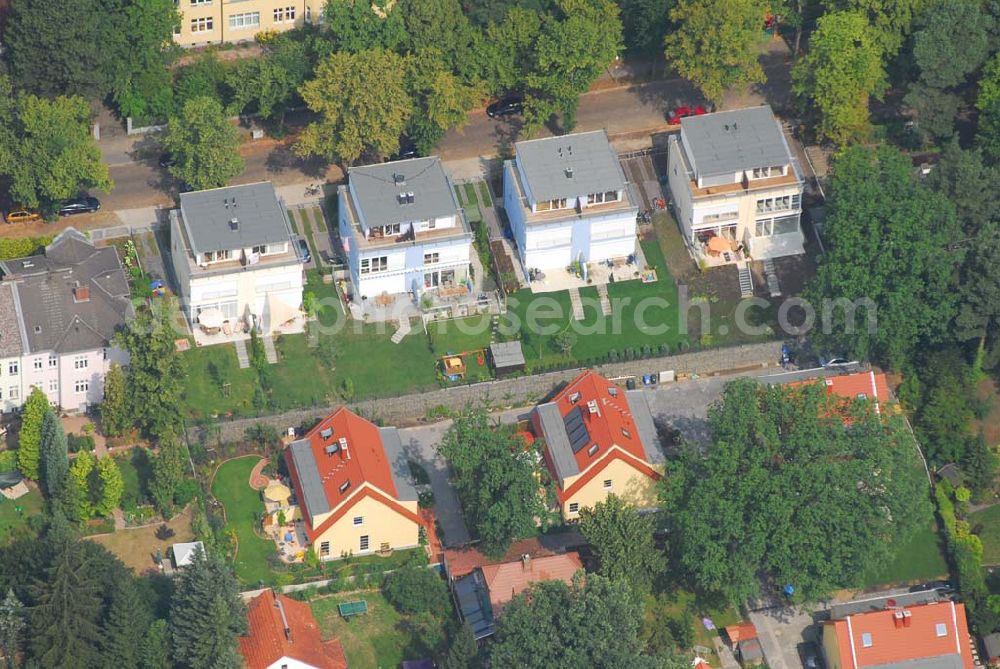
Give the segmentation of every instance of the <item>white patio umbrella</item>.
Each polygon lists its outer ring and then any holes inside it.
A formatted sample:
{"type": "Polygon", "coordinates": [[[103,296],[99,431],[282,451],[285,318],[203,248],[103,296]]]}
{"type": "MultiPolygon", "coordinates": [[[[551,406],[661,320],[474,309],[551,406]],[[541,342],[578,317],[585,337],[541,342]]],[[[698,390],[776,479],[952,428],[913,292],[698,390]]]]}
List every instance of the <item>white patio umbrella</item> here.
{"type": "Polygon", "coordinates": [[[209,308],[199,312],[198,317],[198,321],[201,326],[207,328],[216,328],[221,327],[225,319],[223,314],[218,308],[209,308]]]}

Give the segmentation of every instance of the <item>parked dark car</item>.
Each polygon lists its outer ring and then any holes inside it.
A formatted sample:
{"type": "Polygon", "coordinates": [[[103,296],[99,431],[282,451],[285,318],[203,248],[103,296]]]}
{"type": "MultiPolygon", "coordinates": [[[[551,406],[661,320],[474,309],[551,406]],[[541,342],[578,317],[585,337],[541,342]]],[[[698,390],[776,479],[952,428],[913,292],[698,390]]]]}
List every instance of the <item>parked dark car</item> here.
{"type": "Polygon", "coordinates": [[[487,108],[487,115],[491,118],[496,118],[523,113],[523,97],[516,95],[512,95],[503,98],[491,104],[487,108]]]}
{"type": "Polygon", "coordinates": [[[311,263],[311,254],[306,240],[299,238],[297,242],[298,247],[300,256],[301,256],[306,264],[311,263]]]}
{"type": "Polygon", "coordinates": [[[101,203],[97,198],[91,197],[81,197],[65,202],[58,211],[59,216],[68,216],[72,215],[97,212],[101,207],[101,203]]]}
{"type": "Polygon", "coordinates": [[[804,669],[822,669],[823,664],[821,655],[817,644],[813,642],[806,642],[798,645],[798,650],[804,669]]]}
{"type": "Polygon", "coordinates": [[[411,159],[420,157],[420,153],[415,143],[408,138],[401,138],[399,150],[396,153],[389,157],[389,161],[394,161],[411,159]]]}

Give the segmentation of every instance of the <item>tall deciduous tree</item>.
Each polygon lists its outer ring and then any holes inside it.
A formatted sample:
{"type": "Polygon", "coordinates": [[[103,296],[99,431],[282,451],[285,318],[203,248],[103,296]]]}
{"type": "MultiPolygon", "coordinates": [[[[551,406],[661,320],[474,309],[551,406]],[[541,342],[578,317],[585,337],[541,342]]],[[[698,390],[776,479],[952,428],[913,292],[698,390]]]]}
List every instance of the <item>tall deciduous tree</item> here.
{"type": "Polygon", "coordinates": [[[407,85],[414,107],[409,120],[407,134],[416,144],[419,151],[424,154],[430,153],[447,130],[453,127],[459,129],[464,126],[468,119],[467,113],[481,98],[481,93],[477,88],[467,85],[446,66],[439,49],[430,46],[409,58],[407,62],[407,85]]]}
{"type": "Polygon", "coordinates": [[[817,135],[840,144],[865,138],[870,133],[869,110],[868,104],[871,97],[880,97],[886,89],[886,75],[883,64],[883,52],[864,14],[860,12],[837,12],[820,18],[810,41],[809,52],[793,67],[793,90],[806,106],[813,109],[818,116],[817,135]]]}
{"type": "Polygon", "coordinates": [[[59,418],[52,409],[48,407],[43,420],[41,433],[40,456],[40,465],[41,474],[47,496],[51,499],[60,498],[69,468],[67,439],[59,418]]]}
{"type": "Polygon", "coordinates": [[[997,344],[1000,333],[1000,225],[991,222],[978,233],[962,271],[962,279],[960,283],[961,301],[956,319],[956,335],[961,340],[978,340],[978,359],[981,365],[987,357],[991,367],[996,363],[998,355],[997,344]]]}
{"type": "Polygon", "coordinates": [[[90,132],[92,114],[89,104],[81,97],[58,97],[51,99],[12,93],[10,78],[0,75],[0,149],[0,175],[8,177],[10,197],[22,206],[50,208],[56,203],[74,196],[84,189],[97,188],[108,191],[113,185],[96,143],[90,132]]]}
{"type": "Polygon", "coordinates": [[[763,82],[765,77],[759,62],[763,37],[762,29],[766,8],[763,0],[678,0],[676,5],[670,12],[670,17],[677,27],[665,37],[665,56],[681,76],[689,80],[711,101],[720,103],[724,93],[729,87],[763,82]]]}
{"type": "Polygon", "coordinates": [[[623,47],[622,29],[617,5],[610,0],[558,0],[553,17],[544,23],[536,45],[534,69],[528,74],[526,81],[529,94],[525,102],[525,130],[530,133],[540,128],[554,114],[561,114],[564,129],[574,128],[579,98],[619,55],[623,47]]]}
{"type": "Polygon", "coordinates": [[[889,558],[890,550],[928,520],[930,513],[923,468],[918,459],[916,444],[901,418],[877,414],[868,402],[857,400],[846,407],[825,393],[822,383],[793,389],[780,386],[763,387],[747,377],[728,384],[719,403],[708,411],[713,443],[706,453],[688,448],[668,466],[663,508],[671,508],[667,526],[679,561],[699,588],[723,594],[736,604],[758,595],[762,574],[779,587],[792,583],[798,596],[813,600],[833,589],[857,585],[867,570],[889,558]]]}
{"type": "Polygon", "coordinates": [[[172,41],[174,30],[180,27],[181,16],[174,0],[102,0],[105,8],[105,19],[114,26],[121,44],[117,56],[111,59],[111,94],[122,116],[165,119],[172,110],[172,79],[167,66],[178,49],[172,41]]]}
{"type": "Polygon", "coordinates": [[[246,629],[245,609],[239,596],[237,582],[227,565],[214,556],[207,556],[199,547],[195,552],[192,562],[180,575],[171,604],[170,627],[175,661],[183,666],[198,667],[213,667],[219,669],[236,669],[242,666],[242,661],[236,650],[237,636],[246,629]]]}
{"type": "Polygon", "coordinates": [[[241,59],[225,78],[232,92],[231,108],[237,113],[253,111],[266,119],[277,117],[282,121],[287,108],[297,96],[297,90],[305,81],[309,73],[309,55],[307,45],[304,41],[290,38],[287,34],[276,37],[265,45],[264,57],[241,59]]]}
{"type": "Polygon", "coordinates": [[[617,0],[621,13],[626,51],[631,55],[644,56],[654,56],[661,50],[669,25],[669,12],[676,5],[676,0],[617,0]]]}
{"type": "Polygon", "coordinates": [[[515,6],[508,11],[501,22],[488,24],[484,31],[484,36],[476,50],[477,56],[481,61],[480,65],[481,77],[488,90],[496,96],[516,89],[523,88],[528,76],[535,69],[537,43],[542,29],[543,16],[537,12],[515,6]]]}
{"type": "Polygon", "coordinates": [[[840,11],[860,12],[873,27],[876,41],[882,52],[890,56],[896,55],[900,49],[906,36],[911,33],[915,16],[926,3],[926,0],[822,0],[828,14],[840,11]]]}
{"type": "Polygon", "coordinates": [[[35,385],[29,394],[21,413],[21,422],[18,437],[18,468],[24,476],[30,479],[37,480],[40,474],[40,455],[42,428],[46,415],[50,410],[48,400],[44,392],[35,385]]]}
{"type": "Polygon", "coordinates": [[[171,173],[197,190],[221,187],[243,171],[245,164],[239,153],[240,140],[238,131],[226,117],[222,105],[217,99],[205,96],[194,98],[185,103],[178,116],[171,118],[162,142],[164,148],[173,156],[175,163],[170,169],[171,173]]]}
{"type": "Polygon", "coordinates": [[[458,0],[399,0],[389,13],[400,12],[406,29],[408,51],[414,53],[427,48],[434,47],[441,50],[442,57],[448,68],[458,72],[462,72],[469,59],[474,31],[458,0]]]}
{"type": "Polygon", "coordinates": [[[120,364],[113,363],[105,375],[104,390],[104,397],[100,406],[101,430],[106,436],[119,436],[129,429],[131,425],[127,392],[127,382],[125,370],[120,364]]]}
{"type": "Polygon", "coordinates": [[[503,615],[499,619],[496,633],[488,650],[490,665],[496,667],[518,667],[524,669],[547,669],[553,667],[627,667],[639,669],[663,669],[661,659],[644,654],[639,637],[643,616],[641,602],[624,582],[610,580],[598,575],[588,575],[585,585],[579,578],[570,587],[561,581],[544,581],[537,583],[505,606],[503,615]]]}
{"type": "Polygon", "coordinates": [[[943,196],[915,180],[910,159],[891,146],[875,150],[857,146],[845,150],[836,161],[830,190],[829,215],[823,227],[826,253],[806,294],[818,312],[814,337],[818,343],[860,359],[876,359],[896,368],[905,363],[920,343],[939,341],[947,332],[955,312],[954,275],[960,256],[947,247],[961,235],[952,204],[943,196]]]}
{"type": "Polygon", "coordinates": [[[918,28],[913,35],[913,56],[920,73],[921,80],[932,88],[941,89],[954,87],[963,83],[968,75],[980,67],[989,55],[991,46],[991,34],[994,28],[993,18],[984,10],[983,3],[978,0],[934,0],[923,9],[918,20],[918,28]]]}
{"type": "Polygon", "coordinates": [[[925,179],[925,183],[932,189],[943,194],[954,204],[958,221],[967,237],[974,236],[990,221],[1000,217],[1000,168],[985,164],[983,153],[978,147],[964,151],[956,140],[945,145],[938,162],[925,179]]]}
{"type": "Polygon", "coordinates": [[[147,436],[158,437],[173,433],[179,421],[178,408],[184,371],[182,362],[174,344],[175,332],[170,321],[170,306],[159,305],[152,311],[140,310],[135,319],[129,326],[116,335],[116,342],[130,353],[130,362],[127,383],[130,411],[136,425],[147,436]]]}
{"type": "Polygon", "coordinates": [[[395,11],[395,2],[376,0],[328,0],[324,9],[324,21],[328,28],[327,35],[332,42],[334,50],[354,53],[374,49],[397,50],[408,40],[402,12],[395,11]]]}
{"type": "Polygon", "coordinates": [[[94,505],[91,476],[96,466],[96,458],[88,451],[80,451],[71,464],[63,496],[63,509],[69,518],[78,522],[82,522],[91,518],[94,513],[94,505]]]}
{"type": "Polygon", "coordinates": [[[349,164],[369,150],[386,157],[398,150],[400,137],[408,122],[411,106],[405,83],[405,59],[394,52],[378,49],[355,53],[334,53],[318,64],[315,77],[299,90],[305,102],[321,118],[304,129],[296,146],[296,152],[302,156],[321,156],[328,159],[338,158],[349,164]]]}
{"type": "Polygon", "coordinates": [[[597,562],[597,573],[607,577],[626,581],[642,593],[648,592],[655,578],[666,566],[663,553],[655,547],[654,538],[655,529],[652,517],[640,515],[635,507],[627,504],[619,497],[612,494],[592,508],[582,508],[580,514],[580,531],[592,549],[597,562]]]}
{"type": "Polygon", "coordinates": [[[458,416],[438,446],[438,450],[447,461],[454,475],[456,488],[468,521],[481,540],[484,551],[492,555],[502,555],[514,539],[526,536],[535,531],[536,519],[546,520],[548,513],[541,493],[535,452],[524,447],[524,443],[509,426],[493,425],[485,410],[473,410],[458,416]]]}

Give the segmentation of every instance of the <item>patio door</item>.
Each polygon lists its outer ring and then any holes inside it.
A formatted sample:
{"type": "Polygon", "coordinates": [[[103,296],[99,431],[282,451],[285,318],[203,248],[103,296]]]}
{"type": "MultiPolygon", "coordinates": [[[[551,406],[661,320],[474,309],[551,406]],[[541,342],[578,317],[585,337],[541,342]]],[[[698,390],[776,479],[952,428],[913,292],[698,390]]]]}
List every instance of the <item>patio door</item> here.
{"type": "Polygon", "coordinates": [[[425,289],[433,289],[440,286],[441,278],[441,273],[437,271],[432,272],[426,272],[424,275],[424,285],[425,289]]]}

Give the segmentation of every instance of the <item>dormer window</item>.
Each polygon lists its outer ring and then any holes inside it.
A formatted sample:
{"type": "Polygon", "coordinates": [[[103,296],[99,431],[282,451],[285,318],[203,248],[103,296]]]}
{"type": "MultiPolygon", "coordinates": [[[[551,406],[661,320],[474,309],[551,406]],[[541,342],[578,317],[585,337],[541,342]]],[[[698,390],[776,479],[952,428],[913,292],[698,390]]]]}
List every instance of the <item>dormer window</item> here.
{"type": "Polygon", "coordinates": [[[539,212],[564,209],[567,209],[567,198],[561,198],[544,201],[541,201],[536,204],[535,211],[539,212]]]}
{"type": "Polygon", "coordinates": [[[612,190],[610,191],[588,194],[587,199],[588,206],[603,203],[616,202],[620,200],[620,192],[616,190],[612,190]]]}
{"type": "Polygon", "coordinates": [[[219,251],[211,251],[203,254],[203,262],[208,263],[225,261],[227,260],[232,260],[233,254],[231,250],[223,250],[219,251]]]}
{"type": "Polygon", "coordinates": [[[782,176],[784,172],[782,167],[778,166],[773,166],[771,167],[753,168],[751,175],[751,179],[759,179],[782,176]]]}

